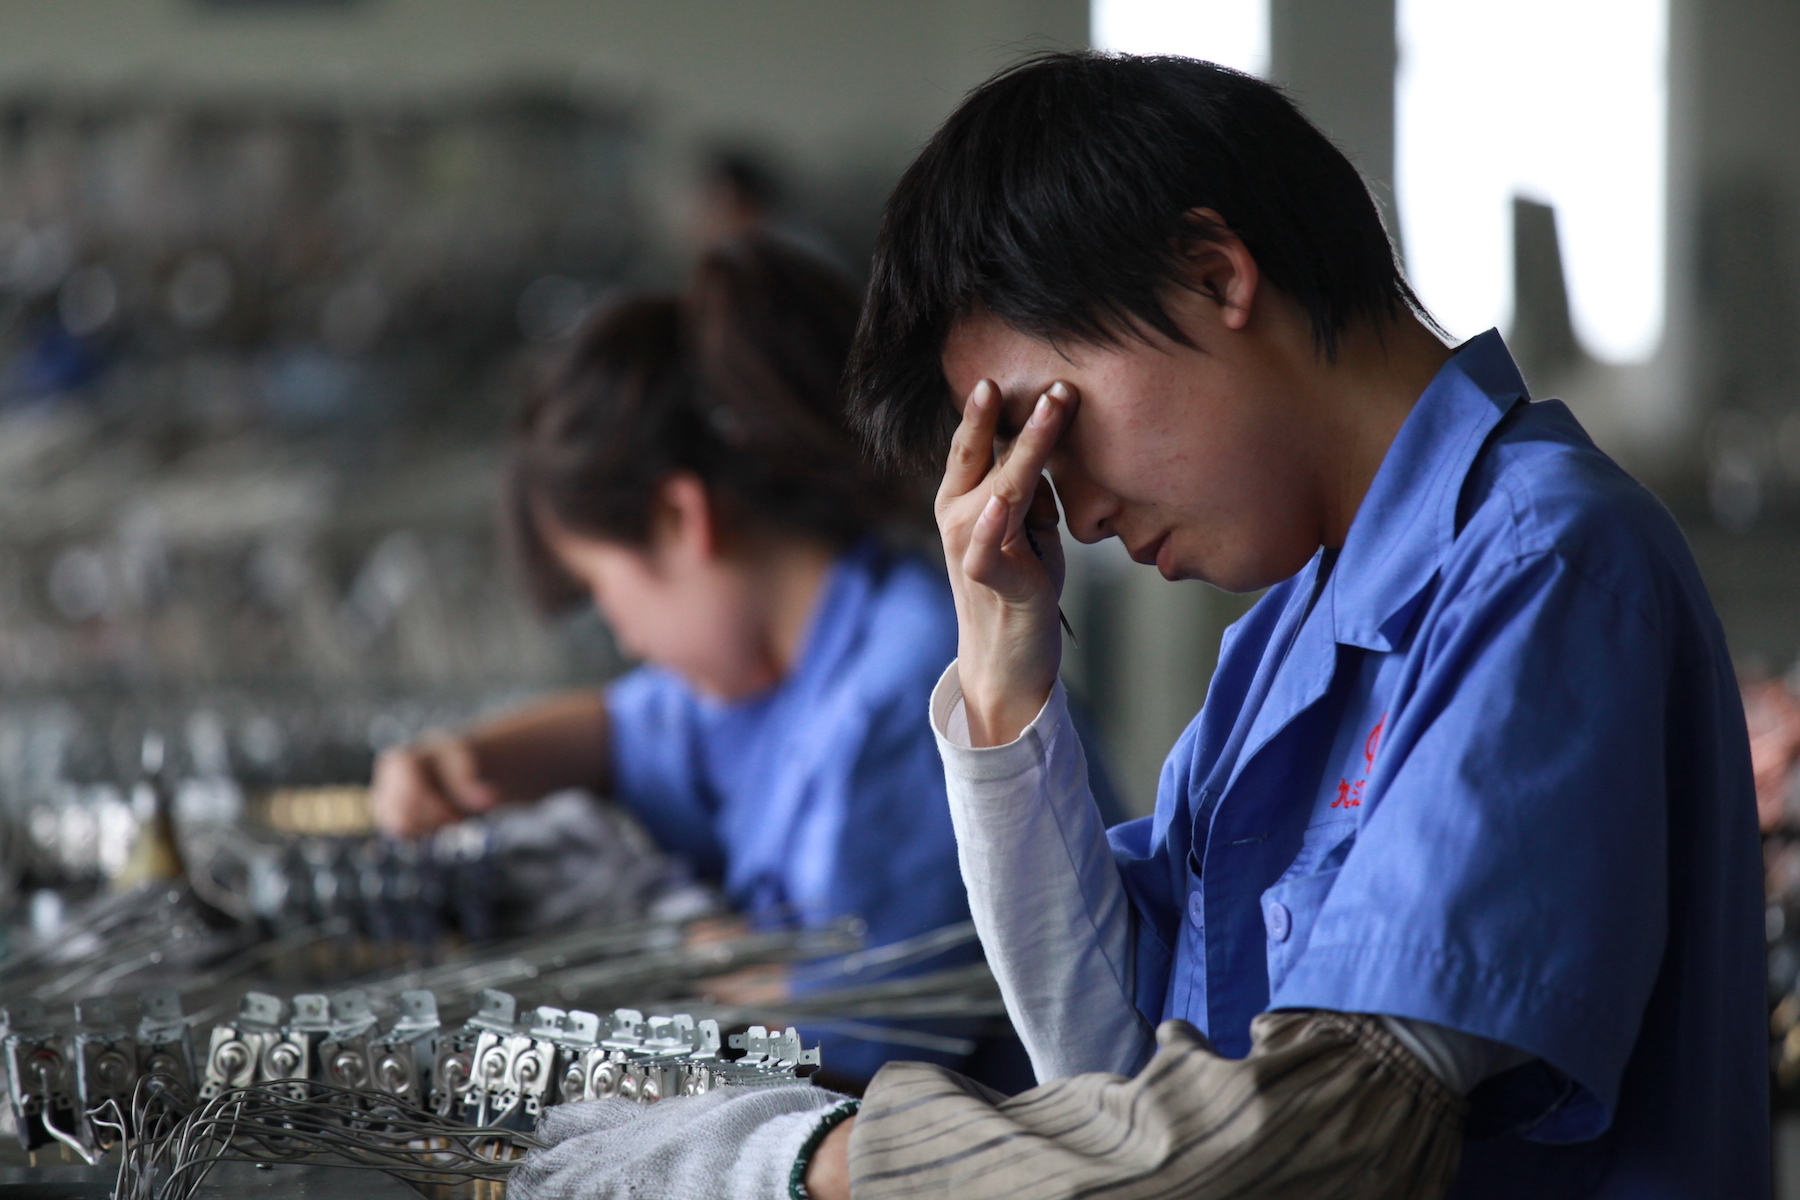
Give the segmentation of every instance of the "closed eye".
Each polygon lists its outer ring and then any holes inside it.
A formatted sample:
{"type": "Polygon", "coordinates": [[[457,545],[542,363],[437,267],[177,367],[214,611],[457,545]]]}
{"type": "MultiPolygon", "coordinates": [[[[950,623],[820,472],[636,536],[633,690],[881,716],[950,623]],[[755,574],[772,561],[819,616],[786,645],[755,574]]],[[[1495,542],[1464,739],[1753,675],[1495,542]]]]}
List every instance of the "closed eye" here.
{"type": "Polygon", "coordinates": [[[994,436],[994,448],[996,459],[1003,459],[1016,441],[1021,430],[1021,426],[1002,414],[997,418],[994,436]]]}

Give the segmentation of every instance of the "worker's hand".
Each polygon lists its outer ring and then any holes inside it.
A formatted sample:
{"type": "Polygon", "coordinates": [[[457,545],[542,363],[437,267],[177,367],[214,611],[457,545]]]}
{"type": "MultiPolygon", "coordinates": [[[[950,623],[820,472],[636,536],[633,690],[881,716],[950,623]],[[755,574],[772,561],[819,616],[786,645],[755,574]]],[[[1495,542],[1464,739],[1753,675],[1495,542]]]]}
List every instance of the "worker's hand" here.
{"type": "MultiPolygon", "coordinates": [[[[520,1200],[578,1197],[632,1197],[636,1200],[724,1200],[744,1196],[790,1196],[792,1177],[803,1149],[848,1098],[799,1080],[790,1084],[760,1087],[717,1087],[702,1095],[668,1097],[648,1106],[617,1098],[546,1106],[534,1134],[544,1147],[530,1152],[515,1168],[506,1186],[506,1196],[520,1200]]],[[[806,1178],[821,1180],[820,1199],[848,1197],[847,1162],[840,1163],[839,1153],[829,1152],[825,1164],[811,1163],[806,1178]]],[[[822,1149],[842,1144],[832,1142],[829,1132],[820,1144],[822,1149]]]]}
{"type": "Polygon", "coordinates": [[[805,1189],[811,1200],[850,1200],[848,1153],[850,1137],[856,1118],[851,1117],[832,1128],[816,1149],[805,1176],[805,1189]]]}
{"type": "Polygon", "coordinates": [[[1035,401],[1021,431],[1001,453],[995,449],[1003,402],[996,384],[983,379],[966,400],[935,504],[958,615],[958,669],[974,746],[994,746],[1010,742],[1037,716],[1057,679],[1061,649],[1058,602],[1065,572],[1055,496],[1043,473],[1077,399],[1071,387],[1059,382],[1035,401]]]}
{"type": "Polygon", "coordinates": [[[411,745],[384,751],[377,759],[371,789],[371,806],[378,829],[391,836],[416,839],[440,827],[494,807],[501,800],[497,790],[481,777],[477,756],[467,740],[451,736],[436,736],[411,745]]]}

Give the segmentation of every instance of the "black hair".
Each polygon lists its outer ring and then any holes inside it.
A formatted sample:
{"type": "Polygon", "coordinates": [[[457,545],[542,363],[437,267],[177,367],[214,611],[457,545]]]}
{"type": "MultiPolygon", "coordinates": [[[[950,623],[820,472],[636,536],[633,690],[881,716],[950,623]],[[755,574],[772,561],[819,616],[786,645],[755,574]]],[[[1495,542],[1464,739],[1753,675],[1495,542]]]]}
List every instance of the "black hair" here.
{"type": "Polygon", "coordinates": [[[952,323],[979,305],[1026,335],[1054,342],[1112,344],[1153,331],[1190,345],[1161,302],[1168,286],[1184,286],[1184,249],[1220,231],[1194,219],[1194,209],[1212,209],[1247,247],[1266,279],[1305,309],[1319,353],[1334,358],[1341,333],[1360,319],[1384,323],[1410,310],[1430,320],[1404,278],[1367,186],[1352,164],[1275,86],[1227,68],[1194,59],[1085,52],[1038,55],[1003,71],[970,93],[909,166],[886,205],[848,379],[852,412],[865,443],[881,461],[922,470],[938,468],[953,422],[940,355],[952,323]]]}
{"type": "Polygon", "coordinates": [[[740,203],[759,212],[766,212],[779,206],[783,198],[783,189],[776,172],[766,160],[750,151],[738,148],[719,148],[709,155],[702,172],[706,184],[728,191],[740,203]]]}
{"type": "Polygon", "coordinates": [[[674,472],[691,472],[704,482],[716,516],[728,535],[798,534],[836,546],[847,544],[889,517],[893,493],[864,466],[850,435],[839,386],[858,312],[857,290],[839,269],[776,235],[755,232],[719,245],[704,256],[685,294],[641,293],[616,302],[591,317],[524,400],[512,435],[504,488],[505,527],[534,597],[547,610],[562,608],[583,595],[543,540],[545,520],[574,533],[637,546],[649,544],[660,486],[674,472]]]}

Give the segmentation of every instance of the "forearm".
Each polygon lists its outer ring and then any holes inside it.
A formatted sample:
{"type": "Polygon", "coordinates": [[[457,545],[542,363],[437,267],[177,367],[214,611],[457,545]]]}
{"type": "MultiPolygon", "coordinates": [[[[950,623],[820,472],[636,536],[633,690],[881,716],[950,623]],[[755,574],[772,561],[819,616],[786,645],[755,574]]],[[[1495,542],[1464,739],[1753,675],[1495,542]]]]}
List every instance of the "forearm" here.
{"type": "Polygon", "coordinates": [[[546,699],[469,729],[463,735],[472,752],[481,778],[510,802],[530,801],[567,787],[584,787],[604,792],[610,781],[609,721],[604,695],[596,690],[581,690],[546,699]]]}
{"type": "Polygon", "coordinates": [[[911,1063],[889,1064],[873,1082],[847,1146],[851,1193],[858,1200],[942,1196],[970,1200],[1027,1195],[1044,1200],[1081,1196],[1127,1199],[1180,1195],[1237,1200],[1282,1200],[1329,1195],[1345,1200],[1432,1200],[1445,1194],[1459,1162],[1465,1105],[1384,1029],[1377,1018],[1337,1013],[1266,1013],[1253,1024],[1254,1048],[1245,1060],[1222,1059],[1185,1023],[1167,1022],[1157,1033],[1161,1050],[1135,1079],[1093,1073],[1052,1083],[1004,1100],[941,1068],[911,1063]]]}
{"type": "Polygon", "coordinates": [[[1130,910],[1088,784],[1086,761],[1059,685],[1016,741],[1000,747],[970,749],[961,721],[959,678],[954,663],[933,692],[931,717],[943,760],[960,864],[978,931],[1007,1006],[1040,1082],[1095,1070],[1130,1075],[1153,1051],[1152,1029],[1135,1008],[1130,977],[1131,949],[1130,910]]]}

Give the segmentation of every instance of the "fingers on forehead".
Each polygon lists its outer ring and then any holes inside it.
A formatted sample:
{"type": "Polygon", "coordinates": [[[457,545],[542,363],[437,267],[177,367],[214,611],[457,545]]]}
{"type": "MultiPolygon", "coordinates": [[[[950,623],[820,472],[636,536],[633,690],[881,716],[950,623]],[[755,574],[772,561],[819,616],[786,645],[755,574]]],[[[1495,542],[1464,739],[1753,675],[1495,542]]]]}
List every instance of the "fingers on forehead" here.
{"type": "Polygon", "coordinates": [[[1041,485],[1051,443],[1042,445],[1027,445],[1024,437],[1015,442],[998,473],[995,490],[1010,501],[1033,502],[1041,485]]]}

